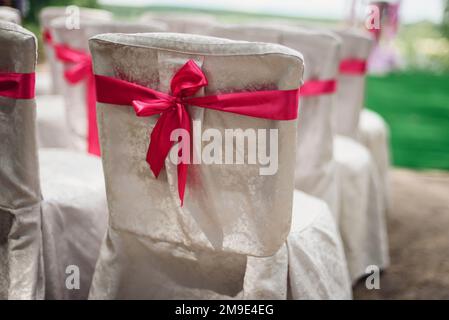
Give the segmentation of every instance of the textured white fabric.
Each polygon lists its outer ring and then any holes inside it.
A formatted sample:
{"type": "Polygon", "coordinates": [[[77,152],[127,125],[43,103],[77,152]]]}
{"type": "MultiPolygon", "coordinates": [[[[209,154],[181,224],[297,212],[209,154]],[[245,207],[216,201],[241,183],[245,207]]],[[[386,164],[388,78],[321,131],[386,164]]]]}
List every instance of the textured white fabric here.
{"type": "Polygon", "coordinates": [[[382,191],[381,192],[385,198],[384,204],[388,209],[390,202],[390,181],[389,176],[390,160],[389,137],[389,127],[383,118],[378,114],[368,109],[363,109],[360,115],[359,128],[358,127],[359,135],[359,141],[365,145],[370,151],[379,173],[382,191]]]}
{"type": "MultiPolygon", "coordinates": [[[[83,154],[69,153],[62,151],[41,151],[38,159],[36,132],[36,111],[34,99],[18,100],[0,97],[0,200],[0,299],[86,298],[99,248],[107,223],[107,211],[103,178],[100,160],[83,154]],[[74,264],[80,269],[80,289],[71,291],[66,289],[66,266],[74,264]]],[[[14,24],[0,22],[0,70],[7,72],[26,73],[34,73],[37,53],[36,39],[30,32],[14,24]]]]}
{"type": "Polygon", "coordinates": [[[106,231],[107,223],[107,210],[106,195],[101,161],[96,157],[82,153],[65,150],[51,149],[41,149],[39,153],[40,177],[43,201],[41,203],[42,225],[43,251],[45,274],[46,299],[86,299],[88,294],[101,243],[106,231]],[[71,290],[66,287],[66,278],[70,275],[65,272],[68,266],[75,266],[79,269],[80,285],[78,290],[71,290]]]}
{"type": "Polygon", "coordinates": [[[41,148],[74,148],[70,139],[69,131],[67,128],[67,121],[66,117],[63,97],[60,95],[38,95],[36,98],[36,110],[37,132],[37,136],[38,146],[41,148]]]}
{"type": "MultiPolygon", "coordinates": [[[[360,113],[364,105],[365,83],[364,77],[358,75],[344,74],[340,73],[338,79],[338,88],[336,98],[336,112],[334,112],[334,123],[335,133],[357,139],[359,121],[360,113]]],[[[342,38],[342,50],[341,59],[354,59],[367,60],[371,51],[373,40],[366,34],[358,30],[348,29],[334,31],[342,38]]]]}
{"type": "MultiPolygon", "coordinates": [[[[90,298],[201,298],[265,296],[286,298],[287,294],[287,275],[288,265],[286,240],[290,226],[293,186],[294,150],[291,146],[296,136],[296,121],[273,121],[257,119],[190,107],[192,119],[202,119],[203,128],[251,128],[278,127],[281,141],[279,148],[279,172],[271,177],[261,177],[249,165],[208,165],[190,166],[184,207],[180,207],[176,188],[176,167],[166,160],[165,172],[155,181],[144,161],[148,140],[147,128],[154,126],[154,118],[136,118],[131,108],[98,104],[100,133],[110,212],[110,225],[95,272],[90,298]],[[260,267],[255,263],[247,263],[247,254],[261,256],[278,255],[272,264],[260,257],[260,267]],[[273,277],[284,277],[283,283],[278,283],[273,277]],[[266,180],[260,185],[258,179],[266,180]]],[[[96,74],[130,78],[162,91],[168,91],[168,85],[173,73],[189,59],[194,59],[208,76],[209,83],[203,94],[258,87],[260,83],[281,89],[298,87],[302,71],[302,61],[299,54],[284,47],[268,44],[258,44],[179,34],[115,35],[95,36],[90,42],[96,74]]],[[[342,271],[346,271],[337,230],[333,228],[333,238],[340,247],[335,253],[342,271]]],[[[342,291],[347,290],[349,281],[343,282],[342,291]]],[[[323,210],[331,222],[329,210],[323,210]]]]}
{"type": "MultiPolygon", "coordinates": [[[[332,119],[332,114],[337,113],[339,117],[334,122],[341,121],[340,106],[333,110],[334,95],[326,95],[318,97],[303,97],[300,102],[300,111],[298,137],[298,149],[296,167],[296,187],[326,201],[339,222],[346,250],[350,250],[347,255],[353,282],[363,273],[366,266],[378,263],[380,267],[388,266],[387,244],[382,205],[377,203],[382,200],[381,184],[377,182],[379,178],[372,159],[366,157],[366,150],[354,141],[344,144],[344,148],[340,147],[341,143],[334,143],[332,119]],[[360,199],[354,200],[353,196],[360,188],[366,192],[358,195],[360,199]],[[361,228],[354,221],[361,220],[369,222],[361,228]],[[359,235],[362,228],[366,235],[359,235]],[[376,224],[371,221],[382,221],[376,224]],[[368,247],[370,251],[363,251],[368,247]],[[343,216],[340,220],[339,213],[343,216]],[[353,243],[357,244],[355,249],[353,243]]],[[[306,63],[304,80],[324,80],[336,78],[340,57],[340,37],[334,34],[300,27],[270,26],[263,27],[248,25],[236,26],[213,26],[204,29],[203,33],[238,39],[282,43],[303,53],[306,63]]],[[[347,95],[351,99],[356,99],[363,94],[363,86],[359,85],[361,92],[351,90],[343,95],[339,93],[337,100],[347,95]]],[[[350,46],[344,53],[348,57],[358,47],[350,46]]],[[[369,53],[362,50],[355,57],[369,53]]],[[[346,115],[352,111],[351,110],[344,111],[346,115]]],[[[351,120],[344,123],[349,126],[351,120]]]]}
{"type": "Polygon", "coordinates": [[[352,299],[351,284],[342,243],[337,227],[326,203],[299,191],[295,190],[293,208],[292,227],[286,243],[274,256],[266,258],[249,257],[245,278],[243,295],[245,299],[285,299],[287,291],[289,299],[352,299]],[[284,288],[288,285],[288,291],[284,288]]]}
{"type": "MultiPolygon", "coordinates": [[[[341,172],[347,172],[348,177],[352,176],[347,169],[351,166],[355,171],[362,162],[355,164],[356,157],[350,157],[348,148],[355,148],[355,141],[364,141],[369,149],[364,148],[370,154],[370,161],[367,161],[365,170],[369,170],[369,181],[365,181],[367,198],[368,196],[366,219],[364,240],[366,244],[358,243],[359,250],[347,248],[351,253],[347,253],[353,281],[362,274],[362,263],[375,264],[382,268],[387,267],[389,263],[388,254],[388,240],[385,222],[388,186],[387,176],[388,172],[388,156],[385,126],[381,125],[383,121],[367,113],[361,113],[364,104],[365,82],[365,75],[354,75],[340,74],[336,104],[334,111],[334,124],[337,132],[352,139],[351,144],[347,143],[341,149],[335,157],[340,160],[341,172]],[[353,158],[354,165],[344,164],[343,160],[348,161],[353,158]],[[361,133],[362,126],[367,128],[361,133]],[[363,121],[361,114],[365,114],[363,121]],[[348,151],[343,152],[344,148],[348,151]]],[[[342,59],[359,59],[364,60],[368,59],[372,44],[372,38],[355,30],[350,29],[337,31],[342,40],[342,59]]],[[[364,206],[360,200],[355,201],[351,211],[359,211],[364,206]]],[[[355,235],[359,226],[353,222],[345,227],[355,235]]],[[[348,193],[347,199],[350,199],[350,191],[343,190],[348,193]]],[[[347,219],[355,221],[358,219],[347,219]]],[[[354,149],[351,153],[356,153],[354,149]]],[[[337,142],[336,145],[342,144],[337,142]]]]}
{"type": "MultiPolygon", "coordinates": [[[[42,242],[40,228],[41,223],[40,210],[40,189],[38,176],[38,166],[35,138],[35,104],[34,99],[18,100],[0,97],[0,247],[0,299],[38,299],[44,297],[44,283],[42,257],[42,242]]],[[[15,24],[0,21],[0,70],[4,72],[23,73],[32,73],[35,69],[37,50],[36,39],[32,33],[15,24]]]]}
{"type": "MultiPolygon", "coordinates": [[[[329,206],[334,216],[338,219],[339,207],[337,171],[333,156],[331,105],[332,95],[324,95],[319,97],[304,97],[300,98],[295,178],[295,184],[296,188],[325,201],[329,206]]],[[[200,31],[205,34],[239,40],[279,43],[301,52],[307,62],[304,75],[304,81],[313,80],[326,80],[335,78],[337,73],[337,64],[339,53],[339,40],[327,32],[309,30],[302,28],[295,28],[275,25],[262,27],[253,25],[230,25],[224,26],[212,25],[200,31]]]]}
{"type": "Polygon", "coordinates": [[[386,228],[385,214],[382,195],[379,193],[380,187],[379,175],[369,152],[364,146],[349,138],[342,136],[336,136],[334,140],[334,153],[338,166],[341,179],[341,215],[339,223],[341,233],[345,247],[345,251],[352,281],[356,280],[365,274],[366,266],[375,265],[383,269],[389,265],[388,244],[388,238],[386,228]]]}
{"type": "Polygon", "coordinates": [[[10,22],[15,23],[20,25],[21,23],[21,18],[20,11],[17,10],[13,8],[5,6],[0,6],[0,21],[10,22]]]}
{"type": "MultiPolygon", "coordinates": [[[[79,12],[75,12],[73,5],[70,10],[66,7],[46,7],[42,9],[39,15],[39,23],[43,30],[49,30],[52,34],[51,25],[51,21],[57,18],[64,18],[70,15],[70,16],[74,17],[79,14],[80,20],[83,21],[92,19],[105,21],[112,20],[112,13],[104,10],[85,8],[79,8],[79,12]]],[[[63,73],[63,65],[56,59],[53,47],[47,43],[43,41],[44,53],[45,51],[46,62],[48,63],[51,74],[51,91],[48,93],[55,94],[64,94],[63,85],[64,81],[62,71],[63,73]]]]}
{"type": "MultiPolygon", "coordinates": [[[[165,30],[165,25],[155,22],[151,23],[130,23],[124,22],[99,20],[90,18],[81,20],[80,28],[71,30],[66,28],[66,18],[57,18],[52,20],[50,27],[53,33],[55,43],[65,44],[75,49],[88,52],[88,39],[95,35],[105,33],[119,32],[128,33],[161,31],[165,30]]],[[[66,110],[66,123],[70,136],[71,145],[77,150],[87,151],[87,120],[86,89],[87,91],[86,81],[82,81],[76,84],[69,84],[63,79],[63,86],[64,93],[63,97],[66,110]]]]}

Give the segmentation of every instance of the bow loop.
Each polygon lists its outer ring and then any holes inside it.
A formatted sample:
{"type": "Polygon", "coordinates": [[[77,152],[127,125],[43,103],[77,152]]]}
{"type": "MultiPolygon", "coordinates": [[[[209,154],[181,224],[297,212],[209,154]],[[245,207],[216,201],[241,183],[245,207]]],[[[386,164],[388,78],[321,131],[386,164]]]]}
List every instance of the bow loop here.
{"type": "Polygon", "coordinates": [[[196,64],[193,60],[189,60],[186,64],[182,66],[179,70],[173,77],[171,81],[171,91],[173,96],[182,98],[192,96],[202,87],[206,86],[208,84],[207,79],[202,71],[196,64]]]}

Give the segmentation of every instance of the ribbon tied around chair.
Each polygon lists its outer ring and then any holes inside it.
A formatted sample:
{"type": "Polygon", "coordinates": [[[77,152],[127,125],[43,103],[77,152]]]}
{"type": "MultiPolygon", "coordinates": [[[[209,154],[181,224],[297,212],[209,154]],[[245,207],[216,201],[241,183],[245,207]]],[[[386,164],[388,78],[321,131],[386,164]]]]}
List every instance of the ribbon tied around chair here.
{"type": "Polygon", "coordinates": [[[68,46],[59,44],[54,46],[57,58],[67,66],[64,72],[64,77],[69,84],[76,84],[84,80],[86,81],[86,96],[87,118],[87,138],[88,152],[95,155],[100,155],[100,150],[96,117],[95,81],[92,68],[92,60],[89,54],[79,50],[74,49],[68,46]]]}
{"type": "MultiPolygon", "coordinates": [[[[97,102],[126,106],[133,106],[135,113],[138,117],[146,117],[161,114],[151,133],[150,144],[147,153],[146,160],[155,176],[157,178],[164,165],[165,160],[175,141],[171,141],[170,136],[174,129],[185,129],[191,136],[190,116],[186,109],[188,105],[259,118],[275,120],[295,120],[298,115],[299,90],[275,90],[231,93],[208,96],[195,96],[201,88],[206,87],[208,83],[206,76],[193,60],[190,60],[180,68],[173,77],[170,84],[171,94],[163,93],[137,84],[111,77],[95,75],[97,102]]],[[[178,192],[182,207],[187,179],[187,163],[180,162],[177,166],[178,184],[178,192]]]]}
{"type": "Polygon", "coordinates": [[[15,99],[30,99],[34,98],[35,94],[35,73],[21,73],[1,72],[0,70],[0,96],[15,99]]]}

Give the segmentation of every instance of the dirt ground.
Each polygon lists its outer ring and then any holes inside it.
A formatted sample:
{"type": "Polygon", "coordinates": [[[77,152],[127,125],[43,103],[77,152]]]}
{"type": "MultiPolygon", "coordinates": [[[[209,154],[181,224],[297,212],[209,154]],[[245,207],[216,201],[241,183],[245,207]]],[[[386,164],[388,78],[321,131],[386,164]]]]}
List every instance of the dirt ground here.
{"type": "Polygon", "coordinates": [[[390,246],[391,266],[381,274],[380,290],[367,290],[363,279],[354,287],[354,299],[449,299],[449,173],[435,172],[421,172],[399,169],[394,169],[391,174],[392,195],[391,202],[391,208],[388,214],[388,229],[390,246]]]}

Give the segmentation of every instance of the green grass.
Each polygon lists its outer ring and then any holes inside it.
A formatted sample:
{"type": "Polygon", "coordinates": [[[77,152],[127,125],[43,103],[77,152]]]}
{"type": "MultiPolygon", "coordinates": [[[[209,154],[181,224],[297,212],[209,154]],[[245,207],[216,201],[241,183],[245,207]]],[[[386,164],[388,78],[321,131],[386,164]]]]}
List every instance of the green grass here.
{"type": "Polygon", "coordinates": [[[382,77],[376,77],[372,76],[368,78],[367,87],[366,103],[367,107],[381,114],[390,126],[392,155],[394,165],[420,169],[440,169],[449,170],[449,74],[440,75],[420,72],[409,72],[407,73],[397,73],[382,77]]]}

